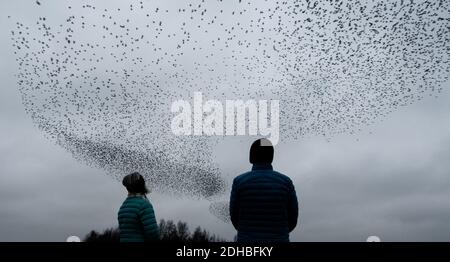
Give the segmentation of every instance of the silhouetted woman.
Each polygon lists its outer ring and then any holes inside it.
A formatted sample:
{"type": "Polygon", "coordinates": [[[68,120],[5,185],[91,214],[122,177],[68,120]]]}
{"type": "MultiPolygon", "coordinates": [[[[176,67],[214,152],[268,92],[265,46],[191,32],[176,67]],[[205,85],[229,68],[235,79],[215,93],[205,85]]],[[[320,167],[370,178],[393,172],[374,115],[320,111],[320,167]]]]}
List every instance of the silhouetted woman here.
{"type": "Polygon", "coordinates": [[[128,189],[128,196],[123,203],[118,213],[118,218],[120,233],[120,242],[136,242],[153,241],[159,239],[159,231],[152,205],[145,195],[149,192],[146,186],[143,176],[136,172],[124,177],[122,184],[128,189]]]}

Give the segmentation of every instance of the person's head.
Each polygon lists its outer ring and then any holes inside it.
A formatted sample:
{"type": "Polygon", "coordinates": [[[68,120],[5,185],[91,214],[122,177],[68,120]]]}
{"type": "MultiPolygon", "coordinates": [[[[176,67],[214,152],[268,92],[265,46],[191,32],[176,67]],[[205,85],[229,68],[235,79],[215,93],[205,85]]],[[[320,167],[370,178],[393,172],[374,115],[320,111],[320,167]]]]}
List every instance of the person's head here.
{"type": "Polygon", "coordinates": [[[138,172],[134,172],[134,173],[128,175],[123,178],[122,183],[126,188],[130,194],[145,194],[149,193],[149,191],[146,186],[145,181],[142,175],[141,176],[138,172]]]}
{"type": "Polygon", "coordinates": [[[255,164],[271,164],[273,160],[274,153],[274,149],[272,144],[268,139],[264,138],[255,141],[251,146],[250,151],[250,155],[249,159],[250,163],[255,164]]]}

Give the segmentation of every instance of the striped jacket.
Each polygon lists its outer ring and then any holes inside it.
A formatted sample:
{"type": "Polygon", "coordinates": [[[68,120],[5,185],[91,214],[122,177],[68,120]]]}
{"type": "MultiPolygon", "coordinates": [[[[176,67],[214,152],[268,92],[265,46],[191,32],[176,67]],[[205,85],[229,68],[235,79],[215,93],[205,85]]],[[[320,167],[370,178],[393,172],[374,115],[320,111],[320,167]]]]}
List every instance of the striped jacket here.
{"type": "Polygon", "coordinates": [[[120,208],[118,214],[118,218],[120,233],[120,242],[140,242],[158,240],[159,238],[159,231],[154,212],[153,207],[149,201],[145,196],[136,195],[127,197],[120,208]]]}
{"type": "Polygon", "coordinates": [[[297,226],[298,212],[298,203],[295,189],[291,180],[286,176],[273,170],[271,164],[263,165],[255,164],[251,171],[234,178],[230,200],[230,214],[232,223],[238,232],[237,237],[237,242],[289,242],[289,233],[297,226]]]}

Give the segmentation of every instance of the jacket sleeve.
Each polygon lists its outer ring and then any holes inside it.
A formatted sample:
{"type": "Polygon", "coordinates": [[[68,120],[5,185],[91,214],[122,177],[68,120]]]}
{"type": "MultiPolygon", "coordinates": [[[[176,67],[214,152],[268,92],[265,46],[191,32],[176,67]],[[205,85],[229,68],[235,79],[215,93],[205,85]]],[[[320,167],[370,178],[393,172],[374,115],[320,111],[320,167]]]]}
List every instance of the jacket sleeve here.
{"type": "Polygon", "coordinates": [[[298,218],[298,200],[296,194],[295,188],[292,182],[293,181],[289,181],[289,190],[288,209],[288,224],[290,233],[295,227],[296,227],[298,218]]]}
{"type": "Polygon", "coordinates": [[[159,240],[159,230],[155,216],[154,212],[153,207],[150,202],[146,201],[145,202],[142,206],[139,213],[140,217],[143,227],[145,238],[147,240],[159,240]]]}
{"type": "Polygon", "coordinates": [[[238,229],[238,225],[239,207],[239,199],[238,186],[236,182],[236,179],[234,179],[231,192],[230,200],[230,204],[229,209],[231,221],[233,225],[236,230],[238,229]]]}

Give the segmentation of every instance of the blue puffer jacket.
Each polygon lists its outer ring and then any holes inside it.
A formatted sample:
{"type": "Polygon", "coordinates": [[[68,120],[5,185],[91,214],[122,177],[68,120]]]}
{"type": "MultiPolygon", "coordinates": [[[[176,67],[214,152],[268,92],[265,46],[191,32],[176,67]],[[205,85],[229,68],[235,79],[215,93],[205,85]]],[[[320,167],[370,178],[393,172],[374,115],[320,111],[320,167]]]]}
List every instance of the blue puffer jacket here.
{"type": "Polygon", "coordinates": [[[295,190],[291,179],[284,175],[273,170],[271,164],[268,165],[254,165],[251,171],[243,174],[235,178],[233,182],[230,201],[230,214],[233,225],[238,232],[237,239],[238,242],[289,242],[289,233],[297,226],[298,212],[298,203],[295,190]]]}
{"type": "Polygon", "coordinates": [[[148,199],[143,196],[129,196],[123,203],[118,213],[118,218],[120,234],[120,242],[139,242],[150,241],[159,239],[159,232],[153,208],[148,199]]]}

